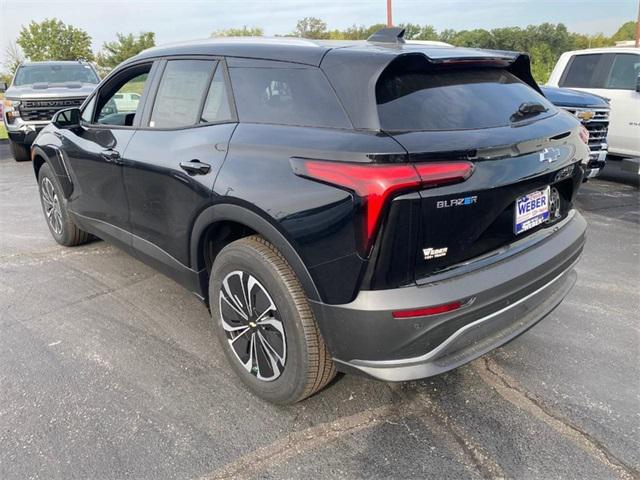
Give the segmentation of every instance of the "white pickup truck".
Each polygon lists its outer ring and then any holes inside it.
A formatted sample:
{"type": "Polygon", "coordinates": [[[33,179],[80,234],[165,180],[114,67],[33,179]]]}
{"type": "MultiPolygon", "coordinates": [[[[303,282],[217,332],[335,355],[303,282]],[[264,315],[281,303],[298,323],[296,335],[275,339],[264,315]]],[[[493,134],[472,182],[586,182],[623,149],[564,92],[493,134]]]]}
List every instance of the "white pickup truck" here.
{"type": "Polygon", "coordinates": [[[610,99],[611,108],[608,141],[609,153],[616,156],[640,158],[640,48],[628,47],[610,47],[566,52],[562,54],[555,67],[547,84],[548,86],[564,87],[596,94],[610,99]]]}

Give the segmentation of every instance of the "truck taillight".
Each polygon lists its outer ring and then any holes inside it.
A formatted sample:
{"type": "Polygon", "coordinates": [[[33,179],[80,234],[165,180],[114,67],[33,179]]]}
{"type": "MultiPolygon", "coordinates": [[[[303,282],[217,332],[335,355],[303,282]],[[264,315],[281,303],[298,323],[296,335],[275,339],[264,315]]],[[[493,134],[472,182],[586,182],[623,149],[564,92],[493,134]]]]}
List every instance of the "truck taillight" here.
{"type": "Polygon", "coordinates": [[[291,164],[295,174],[304,177],[323,182],[353,191],[362,202],[363,214],[363,240],[361,244],[361,253],[366,256],[370,251],[381,216],[388,199],[400,192],[460,182],[466,180],[473,173],[473,164],[465,161],[445,162],[435,162],[416,164],[362,164],[292,158],[291,164]]]}

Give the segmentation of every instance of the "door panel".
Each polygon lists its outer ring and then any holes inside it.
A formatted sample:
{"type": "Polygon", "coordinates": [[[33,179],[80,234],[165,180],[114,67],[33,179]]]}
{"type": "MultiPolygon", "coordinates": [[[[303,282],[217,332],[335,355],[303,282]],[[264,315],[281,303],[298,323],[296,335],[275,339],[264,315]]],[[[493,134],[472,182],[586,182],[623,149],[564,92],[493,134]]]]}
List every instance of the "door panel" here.
{"type": "Polygon", "coordinates": [[[128,229],[128,208],[123,182],[121,163],[126,147],[133,135],[133,130],[125,130],[90,127],[81,127],[73,131],[64,130],[63,146],[74,186],[74,190],[69,202],[72,211],[80,215],[111,224],[122,229],[128,229]]]}
{"type": "Polygon", "coordinates": [[[60,130],[58,134],[63,138],[63,146],[74,186],[69,205],[73,212],[85,218],[84,223],[89,222],[98,235],[103,234],[128,243],[129,218],[128,205],[124,187],[122,165],[126,157],[125,151],[134,134],[134,125],[142,111],[141,96],[125,110],[116,108],[114,99],[123,92],[131,90],[142,92],[152,69],[152,63],[142,63],[125,69],[114,74],[112,78],[99,88],[82,113],[82,126],[72,130],[60,130]]]}
{"type": "Polygon", "coordinates": [[[196,217],[210,202],[211,193],[215,178],[225,158],[228,144],[236,124],[230,123],[170,131],[138,130],[129,145],[125,164],[124,181],[129,201],[131,227],[134,234],[153,244],[184,265],[189,265],[189,246],[191,230],[196,217]],[[194,159],[210,167],[207,173],[188,172],[180,166],[181,162],[195,164],[194,159]]]}

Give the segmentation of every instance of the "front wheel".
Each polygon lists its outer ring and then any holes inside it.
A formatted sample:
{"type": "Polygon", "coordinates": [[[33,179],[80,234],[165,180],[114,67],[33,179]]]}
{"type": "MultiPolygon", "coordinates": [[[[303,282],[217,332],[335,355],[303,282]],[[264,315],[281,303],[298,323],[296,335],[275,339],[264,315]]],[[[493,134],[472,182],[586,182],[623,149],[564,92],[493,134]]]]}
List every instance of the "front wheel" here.
{"type": "Polygon", "coordinates": [[[49,165],[44,163],[38,173],[38,179],[40,196],[43,212],[50,232],[54,239],[60,244],[66,246],[76,246],[87,242],[90,238],[90,234],[82,230],[78,227],[70,216],[66,206],[66,202],[62,193],[62,189],[58,180],[49,165]]]}
{"type": "Polygon", "coordinates": [[[12,155],[17,162],[22,162],[30,160],[30,146],[26,145],[10,140],[10,148],[12,155]]]}
{"type": "Polygon", "coordinates": [[[219,340],[227,358],[235,372],[249,389],[258,396],[273,403],[288,404],[298,402],[323,388],[335,375],[335,367],[315,321],[313,313],[296,275],[278,250],[261,236],[251,236],[234,242],[225,247],[217,256],[212,267],[209,289],[209,296],[214,326],[219,340]]]}

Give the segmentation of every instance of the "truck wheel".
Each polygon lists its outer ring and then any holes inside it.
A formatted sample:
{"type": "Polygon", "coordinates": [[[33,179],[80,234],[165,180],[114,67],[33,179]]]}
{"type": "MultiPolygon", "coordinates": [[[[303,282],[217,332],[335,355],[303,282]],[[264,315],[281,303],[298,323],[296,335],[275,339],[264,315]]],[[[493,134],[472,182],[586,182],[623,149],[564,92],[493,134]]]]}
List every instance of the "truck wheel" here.
{"type": "Polygon", "coordinates": [[[227,359],[236,373],[247,387],[256,395],[270,402],[281,404],[290,404],[300,401],[321,389],[335,376],[335,367],[318,328],[305,294],[295,274],[280,252],[262,237],[255,235],[238,240],[224,247],[214,261],[210,277],[209,296],[214,327],[227,359]]]}
{"type": "Polygon", "coordinates": [[[12,141],[10,139],[10,148],[12,155],[17,162],[21,162],[30,160],[30,146],[26,145],[12,141]]]}
{"type": "Polygon", "coordinates": [[[40,169],[38,175],[38,180],[41,203],[47,224],[54,239],[60,244],[66,246],[75,246],[85,243],[91,238],[90,234],[78,228],[78,227],[71,218],[66,207],[66,201],[62,193],[62,189],[55,174],[54,175],[49,165],[45,162],[40,169]]]}

